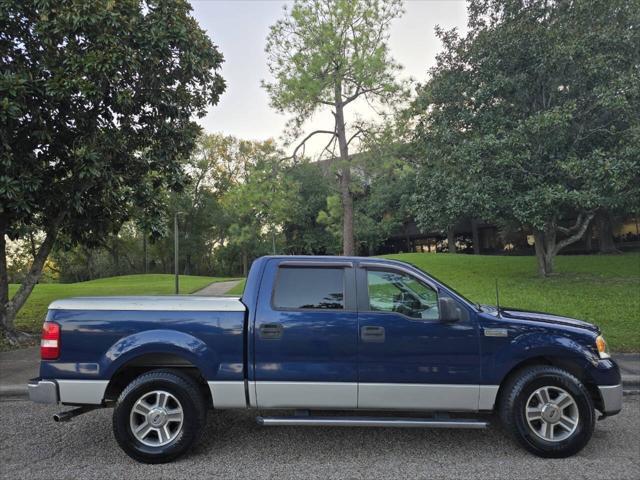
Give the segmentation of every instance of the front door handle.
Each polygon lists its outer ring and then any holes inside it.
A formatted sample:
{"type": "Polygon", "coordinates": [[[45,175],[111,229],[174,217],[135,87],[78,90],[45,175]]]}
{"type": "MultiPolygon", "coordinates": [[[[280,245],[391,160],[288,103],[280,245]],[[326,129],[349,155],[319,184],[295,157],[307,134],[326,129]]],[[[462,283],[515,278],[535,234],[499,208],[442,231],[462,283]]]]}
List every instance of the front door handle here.
{"type": "Polygon", "coordinates": [[[362,326],[361,329],[361,338],[363,342],[374,343],[381,343],[385,341],[385,331],[384,327],[374,326],[362,326]]]}
{"type": "Polygon", "coordinates": [[[259,334],[262,339],[281,339],[283,332],[283,328],[282,324],[278,323],[264,323],[259,328],[259,334]]]}

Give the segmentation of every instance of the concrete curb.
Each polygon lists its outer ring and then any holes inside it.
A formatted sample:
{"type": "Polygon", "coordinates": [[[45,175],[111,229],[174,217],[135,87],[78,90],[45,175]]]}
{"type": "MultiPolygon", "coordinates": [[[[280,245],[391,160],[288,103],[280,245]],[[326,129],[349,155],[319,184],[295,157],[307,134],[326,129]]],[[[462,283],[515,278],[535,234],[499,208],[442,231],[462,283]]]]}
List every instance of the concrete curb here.
{"type": "Polygon", "coordinates": [[[640,389],[640,375],[622,375],[623,387],[625,390],[630,389],[640,389]]]}
{"type": "Polygon", "coordinates": [[[28,391],[26,383],[25,385],[6,385],[0,386],[0,398],[4,398],[6,397],[10,398],[21,397],[28,398],[28,391]]]}
{"type": "MultiPolygon", "coordinates": [[[[28,392],[27,385],[16,384],[14,385],[8,385],[0,386],[0,398],[28,398],[28,392]]],[[[640,375],[623,375],[622,378],[624,395],[633,395],[640,394],[640,375]]]]}

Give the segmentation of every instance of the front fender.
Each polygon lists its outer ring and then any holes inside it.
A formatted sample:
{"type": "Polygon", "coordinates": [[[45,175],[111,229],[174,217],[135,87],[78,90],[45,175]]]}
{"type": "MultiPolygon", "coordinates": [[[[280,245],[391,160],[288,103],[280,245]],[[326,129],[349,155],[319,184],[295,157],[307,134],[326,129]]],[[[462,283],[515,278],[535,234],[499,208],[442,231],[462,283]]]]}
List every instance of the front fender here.
{"type": "Polygon", "coordinates": [[[488,369],[486,377],[486,384],[500,385],[508,374],[520,365],[535,358],[543,358],[560,360],[574,365],[586,374],[589,379],[597,383],[592,374],[597,367],[600,359],[581,343],[570,337],[553,333],[531,332],[519,335],[512,340],[507,347],[498,349],[493,358],[493,364],[488,369]]]}
{"type": "Polygon", "coordinates": [[[193,364],[207,380],[215,378],[220,362],[217,354],[201,340],[189,334],[172,330],[158,329],[140,332],[122,338],[109,348],[99,360],[100,370],[105,378],[111,378],[119,368],[142,355],[158,353],[163,354],[173,354],[181,357],[193,364]]]}

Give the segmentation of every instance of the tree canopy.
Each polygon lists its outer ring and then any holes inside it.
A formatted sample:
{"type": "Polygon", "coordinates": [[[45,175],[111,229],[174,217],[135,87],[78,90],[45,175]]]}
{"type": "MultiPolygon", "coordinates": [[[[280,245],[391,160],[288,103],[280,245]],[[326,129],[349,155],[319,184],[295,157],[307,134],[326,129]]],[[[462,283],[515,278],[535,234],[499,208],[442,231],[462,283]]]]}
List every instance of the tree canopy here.
{"type": "Polygon", "coordinates": [[[190,15],[190,6],[185,0],[128,0],[99,2],[2,0],[0,4],[0,134],[2,170],[0,174],[0,311],[3,329],[12,330],[12,320],[38,279],[43,265],[57,237],[62,233],[69,241],[91,244],[109,232],[116,231],[134,208],[147,209],[151,220],[161,209],[158,192],[164,189],[180,189],[185,178],[180,161],[190,153],[199,130],[193,116],[203,115],[207,106],[216,104],[226,85],[217,71],[223,60],[222,55],[190,15]],[[7,287],[5,237],[16,238],[30,230],[43,231],[45,236],[30,271],[17,294],[10,301],[7,287]]]}
{"type": "Polygon", "coordinates": [[[270,97],[272,106],[279,111],[293,113],[291,125],[294,138],[300,136],[303,124],[311,115],[323,109],[330,109],[334,119],[334,126],[309,132],[293,151],[294,158],[304,151],[305,142],[315,135],[326,135],[329,140],[324,150],[332,157],[339,157],[337,173],[339,178],[342,213],[342,238],[344,255],[351,255],[355,252],[353,198],[351,184],[350,144],[364,133],[363,125],[347,125],[345,109],[360,98],[375,103],[391,101],[402,89],[396,75],[400,67],[390,56],[388,45],[389,28],[392,21],[402,13],[401,0],[370,0],[365,2],[345,0],[296,0],[289,12],[285,7],[285,15],[271,27],[266,46],[268,65],[273,81],[263,83],[270,97]]]}
{"type": "Polygon", "coordinates": [[[438,31],[444,47],[427,83],[421,87],[413,109],[417,126],[414,139],[419,152],[419,172],[416,215],[421,225],[435,224],[441,226],[464,214],[497,221],[514,221],[533,231],[542,276],[553,271],[553,258],[561,249],[581,238],[598,208],[612,208],[637,198],[639,162],[638,138],[640,98],[640,29],[640,9],[637,1],[614,0],[606,2],[594,0],[575,2],[536,0],[530,2],[470,0],[469,5],[469,33],[463,38],[454,31],[438,31]]]}

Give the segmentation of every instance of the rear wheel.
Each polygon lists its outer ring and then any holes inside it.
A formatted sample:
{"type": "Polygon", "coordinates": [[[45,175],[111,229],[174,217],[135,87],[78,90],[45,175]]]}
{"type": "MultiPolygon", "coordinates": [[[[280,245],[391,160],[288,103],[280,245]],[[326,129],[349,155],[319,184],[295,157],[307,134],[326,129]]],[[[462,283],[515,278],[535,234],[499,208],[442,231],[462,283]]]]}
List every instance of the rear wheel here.
{"type": "Polygon", "coordinates": [[[114,434],[120,446],[130,457],[145,463],[163,463],[168,462],[185,453],[199,438],[206,420],[206,408],[204,399],[197,384],[191,377],[172,370],[155,370],[139,376],[127,386],[120,396],[114,410],[113,419],[114,434]]]}
{"type": "Polygon", "coordinates": [[[581,450],[591,438],[595,425],[596,418],[592,399],[585,386],[574,376],[562,369],[549,366],[530,367],[521,372],[506,385],[501,401],[500,413],[503,424],[527,450],[539,456],[558,458],[571,456],[581,450]]]}

